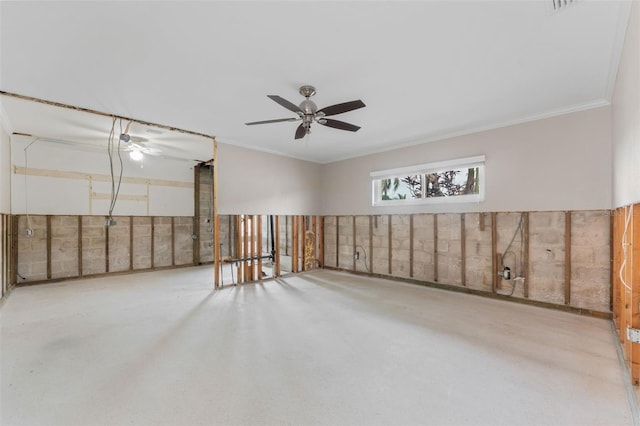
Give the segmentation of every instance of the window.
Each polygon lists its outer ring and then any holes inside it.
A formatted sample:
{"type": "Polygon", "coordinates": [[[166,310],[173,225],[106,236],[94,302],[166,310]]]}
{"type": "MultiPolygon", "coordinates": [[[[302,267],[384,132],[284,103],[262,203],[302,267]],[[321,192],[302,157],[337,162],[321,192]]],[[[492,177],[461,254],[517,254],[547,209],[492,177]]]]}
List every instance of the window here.
{"type": "Polygon", "coordinates": [[[481,202],[484,198],[484,155],[466,158],[373,172],[371,174],[373,202],[374,206],[390,205],[421,204],[448,202],[481,202]]]}

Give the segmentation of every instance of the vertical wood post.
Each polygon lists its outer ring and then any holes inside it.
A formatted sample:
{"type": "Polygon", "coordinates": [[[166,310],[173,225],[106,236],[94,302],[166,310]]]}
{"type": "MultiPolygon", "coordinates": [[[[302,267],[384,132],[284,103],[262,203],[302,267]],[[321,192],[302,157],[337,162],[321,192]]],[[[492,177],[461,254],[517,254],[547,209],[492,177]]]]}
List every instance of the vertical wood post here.
{"type": "Polygon", "coordinates": [[[110,272],[110,264],[109,259],[110,255],[109,253],[110,245],[109,247],[110,231],[110,226],[106,226],[105,229],[105,272],[110,272]]]}
{"type": "Polygon", "coordinates": [[[340,216],[336,216],[336,268],[339,268],[339,247],[340,249],[339,240],[340,233],[339,230],[340,220],[340,216]]]}
{"type": "MultiPolygon", "coordinates": [[[[249,224],[250,216],[245,214],[243,217],[243,251],[242,258],[246,259],[249,255],[249,224]]],[[[243,282],[250,281],[249,267],[249,262],[245,260],[241,262],[243,266],[243,282]]]]}
{"type": "Polygon", "coordinates": [[[498,287],[498,277],[497,272],[499,266],[497,262],[497,224],[496,222],[497,216],[496,212],[491,212],[491,221],[492,243],[492,292],[495,293],[498,287]]]}
{"type": "MultiPolygon", "coordinates": [[[[155,216],[151,216],[151,249],[150,251],[151,269],[154,269],[155,265],[155,216]]],[[[199,247],[199,238],[197,241],[199,247]]]]}
{"type": "Polygon", "coordinates": [[[433,221],[434,251],[433,255],[434,267],[434,281],[438,283],[438,219],[437,221],[438,215],[433,213],[433,221]]]}
{"type": "Polygon", "coordinates": [[[281,276],[280,253],[281,255],[280,244],[280,217],[281,216],[277,215],[273,218],[275,219],[274,232],[274,245],[276,253],[275,252],[274,267],[274,276],[279,277],[281,276]]]}
{"type": "Polygon", "coordinates": [[[373,218],[370,214],[369,219],[369,251],[368,256],[369,266],[368,268],[370,273],[373,273],[373,218]]]}
{"type": "Polygon", "coordinates": [[[318,232],[317,236],[318,246],[318,251],[316,255],[320,267],[324,269],[324,217],[319,215],[318,220],[318,232]]]}
{"type": "Polygon", "coordinates": [[[78,243],[77,241],[78,247],[77,257],[78,259],[78,276],[81,277],[83,276],[83,248],[82,241],[83,237],[82,234],[83,226],[82,227],[83,218],[79,214],[78,219],[78,243]]]}
{"type": "Polygon", "coordinates": [[[414,275],[414,219],[414,215],[410,213],[409,220],[410,218],[409,225],[409,267],[410,265],[409,271],[409,275],[412,279],[414,275]]]}
{"type": "Polygon", "coordinates": [[[524,272],[523,270],[524,286],[524,297],[527,298],[529,297],[529,276],[530,278],[529,269],[529,260],[530,256],[529,254],[530,250],[529,217],[529,213],[525,211],[524,216],[524,224],[523,222],[524,230],[524,240],[523,244],[524,248],[523,258],[524,272]]]}
{"type": "MultiPolygon", "coordinates": [[[[236,259],[243,258],[242,247],[242,220],[241,215],[235,215],[235,224],[236,238],[235,257],[236,259]]],[[[236,280],[238,284],[243,282],[242,278],[243,266],[242,268],[243,263],[239,260],[236,264],[237,271],[236,280]]]]}
{"type": "Polygon", "coordinates": [[[565,224],[564,247],[565,251],[564,260],[564,305],[570,305],[571,301],[571,212],[566,210],[565,215],[565,224]]]}
{"type": "Polygon", "coordinates": [[[356,271],[356,255],[355,257],[356,249],[356,215],[352,216],[352,232],[353,242],[352,247],[353,267],[353,271],[356,271]]]}
{"type": "MultiPolygon", "coordinates": [[[[257,229],[257,256],[261,257],[263,252],[262,247],[262,216],[258,214],[256,223],[257,229]]],[[[262,280],[262,263],[263,263],[260,257],[257,261],[257,268],[258,280],[262,280]]]]}
{"type": "Polygon", "coordinates": [[[212,201],[212,222],[214,234],[213,238],[214,272],[214,288],[217,289],[220,287],[221,277],[220,278],[221,268],[220,228],[220,225],[217,202],[217,168],[218,164],[217,149],[217,142],[214,137],[213,142],[213,156],[211,164],[212,170],[212,183],[211,187],[212,195],[211,197],[212,201]]]}
{"type": "Polygon", "coordinates": [[[291,233],[292,238],[291,249],[291,272],[298,272],[298,261],[297,263],[298,255],[298,249],[299,245],[298,240],[298,215],[293,215],[291,219],[292,232],[291,233]]]}
{"type": "Polygon", "coordinates": [[[133,270],[134,248],[134,227],[133,223],[134,221],[133,216],[129,216],[129,271],[133,270]]]}
{"type": "MultiPolygon", "coordinates": [[[[631,322],[630,327],[640,329],[640,204],[636,204],[632,209],[632,220],[630,225],[632,232],[630,240],[632,245],[628,248],[629,256],[631,275],[629,283],[632,287],[630,305],[630,314],[631,322]]],[[[640,344],[633,344],[630,358],[632,383],[636,385],[640,384],[640,344]]]]}
{"type": "MultiPolygon", "coordinates": [[[[199,165],[193,167],[194,173],[194,205],[193,228],[193,261],[194,265],[200,265],[200,171],[201,169],[199,165]]],[[[152,234],[152,241],[153,239],[153,232],[152,234]]],[[[152,262],[152,268],[153,266],[153,260],[152,262]]]]}
{"type": "Polygon", "coordinates": [[[460,228],[461,234],[461,285],[466,287],[466,218],[465,213],[461,213],[460,216],[461,230],[460,228]]]}
{"type": "Polygon", "coordinates": [[[171,219],[171,265],[175,267],[175,217],[172,216],[171,219]]]}
{"type": "Polygon", "coordinates": [[[392,215],[388,215],[388,274],[392,276],[392,215]]]}

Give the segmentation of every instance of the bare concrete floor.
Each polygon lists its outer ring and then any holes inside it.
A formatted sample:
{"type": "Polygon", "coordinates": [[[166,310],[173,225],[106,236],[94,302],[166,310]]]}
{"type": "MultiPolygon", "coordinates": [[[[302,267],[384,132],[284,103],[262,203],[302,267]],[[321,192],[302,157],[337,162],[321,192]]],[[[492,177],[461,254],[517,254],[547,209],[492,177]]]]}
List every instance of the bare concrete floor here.
{"type": "Polygon", "coordinates": [[[325,271],[301,274],[278,280],[211,291],[212,267],[203,267],[61,283],[15,289],[1,308],[1,424],[48,424],[71,425],[311,424],[600,425],[627,425],[633,423],[609,322],[559,312],[383,280],[325,271]]]}

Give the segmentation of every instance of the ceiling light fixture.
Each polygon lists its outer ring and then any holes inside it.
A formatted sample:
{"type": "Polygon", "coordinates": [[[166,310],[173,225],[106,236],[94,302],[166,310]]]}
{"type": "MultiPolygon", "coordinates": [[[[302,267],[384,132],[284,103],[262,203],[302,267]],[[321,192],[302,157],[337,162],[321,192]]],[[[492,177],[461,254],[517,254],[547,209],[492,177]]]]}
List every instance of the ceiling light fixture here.
{"type": "Polygon", "coordinates": [[[137,149],[135,149],[130,152],[130,158],[135,161],[142,161],[143,157],[143,153],[139,150],[137,149]]]}

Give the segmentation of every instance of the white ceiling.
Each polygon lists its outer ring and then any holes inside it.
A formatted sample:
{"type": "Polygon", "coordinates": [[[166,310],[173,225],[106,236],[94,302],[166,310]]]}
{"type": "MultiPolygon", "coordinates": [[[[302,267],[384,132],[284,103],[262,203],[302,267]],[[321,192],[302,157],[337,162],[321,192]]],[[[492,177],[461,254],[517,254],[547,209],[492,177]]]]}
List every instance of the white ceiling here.
{"type": "MultiPolygon", "coordinates": [[[[311,1],[205,2],[1,2],[0,90],[154,122],[215,136],[220,141],[323,163],[552,115],[609,104],[629,12],[629,1],[576,0],[575,5],[552,15],[550,1],[447,1],[315,2],[311,1]],[[293,136],[298,123],[280,123],[245,127],[245,122],[296,116],[265,96],[275,93],[297,104],[303,99],[296,90],[304,83],[317,87],[316,103],[320,107],[362,98],[367,107],[334,117],[363,127],[355,133],[314,125],[309,139],[294,141],[293,136]]],[[[11,108],[6,101],[3,107],[12,131],[35,134],[29,127],[37,123],[27,108],[11,108]]],[[[37,129],[41,133],[61,132],[60,126],[75,126],[65,129],[68,140],[88,137],[80,118],[37,129]]]]}

